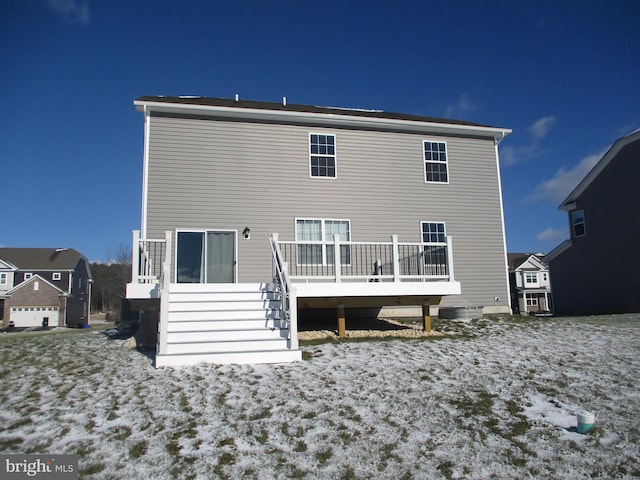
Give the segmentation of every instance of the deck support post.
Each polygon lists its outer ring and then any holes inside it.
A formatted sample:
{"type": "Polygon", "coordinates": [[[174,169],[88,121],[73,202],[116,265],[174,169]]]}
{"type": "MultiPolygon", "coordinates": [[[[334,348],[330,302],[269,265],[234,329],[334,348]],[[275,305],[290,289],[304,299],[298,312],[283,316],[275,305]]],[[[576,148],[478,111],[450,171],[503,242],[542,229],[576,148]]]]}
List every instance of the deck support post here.
{"type": "Polygon", "coordinates": [[[338,337],[343,339],[346,335],[346,328],[345,309],[343,304],[339,304],[337,308],[338,328],[338,337]]]}
{"type": "Polygon", "coordinates": [[[423,303],[422,305],[423,327],[423,331],[427,332],[431,332],[432,331],[431,326],[430,307],[429,303],[423,303]]]}

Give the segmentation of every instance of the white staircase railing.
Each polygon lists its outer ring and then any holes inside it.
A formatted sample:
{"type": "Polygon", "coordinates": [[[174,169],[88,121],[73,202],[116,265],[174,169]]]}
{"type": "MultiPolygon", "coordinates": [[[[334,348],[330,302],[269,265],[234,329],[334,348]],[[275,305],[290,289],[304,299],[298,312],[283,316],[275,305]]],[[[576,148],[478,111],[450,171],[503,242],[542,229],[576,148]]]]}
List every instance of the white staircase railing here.
{"type": "Polygon", "coordinates": [[[297,319],[297,300],[295,290],[289,279],[288,270],[288,263],[285,261],[279,246],[277,233],[273,233],[270,239],[273,261],[273,278],[281,298],[281,319],[282,326],[288,328],[289,335],[288,339],[289,343],[289,348],[293,350],[298,348],[297,319]]]}

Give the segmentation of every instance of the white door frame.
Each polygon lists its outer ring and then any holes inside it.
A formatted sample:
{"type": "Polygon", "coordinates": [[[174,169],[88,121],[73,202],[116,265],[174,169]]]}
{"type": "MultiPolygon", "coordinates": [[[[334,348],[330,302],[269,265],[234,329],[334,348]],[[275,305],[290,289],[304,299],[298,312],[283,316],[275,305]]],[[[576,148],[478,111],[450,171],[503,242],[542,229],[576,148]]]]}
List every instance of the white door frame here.
{"type": "MultiPolygon", "coordinates": [[[[238,283],[238,229],[206,228],[176,228],[175,233],[174,262],[174,283],[178,282],[177,262],[178,256],[178,234],[183,232],[200,233],[205,233],[205,243],[206,241],[206,234],[210,232],[213,233],[233,233],[234,237],[234,268],[233,275],[234,279],[233,283],[238,283]]],[[[205,246],[205,266],[206,264],[206,248],[205,246]]]]}

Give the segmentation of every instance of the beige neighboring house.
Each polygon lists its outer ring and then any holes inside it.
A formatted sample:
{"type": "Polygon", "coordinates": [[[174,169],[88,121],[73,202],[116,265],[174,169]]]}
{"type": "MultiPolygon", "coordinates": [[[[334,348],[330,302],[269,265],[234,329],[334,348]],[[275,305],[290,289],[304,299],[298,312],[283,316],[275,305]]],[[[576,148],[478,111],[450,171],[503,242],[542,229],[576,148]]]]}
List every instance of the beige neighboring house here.
{"type": "Polygon", "coordinates": [[[551,285],[548,265],[544,261],[545,255],[541,253],[509,253],[508,256],[513,312],[525,315],[546,312],[552,312],[551,285]]]}
{"type": "Polygon", "coordinates": [[[92,277],[88,260],[76,250],[67,248],[0,248],[0,311],[3,326],[21,328],[43,326],[65,326],[81,328],[88,326],[92,277]]]}

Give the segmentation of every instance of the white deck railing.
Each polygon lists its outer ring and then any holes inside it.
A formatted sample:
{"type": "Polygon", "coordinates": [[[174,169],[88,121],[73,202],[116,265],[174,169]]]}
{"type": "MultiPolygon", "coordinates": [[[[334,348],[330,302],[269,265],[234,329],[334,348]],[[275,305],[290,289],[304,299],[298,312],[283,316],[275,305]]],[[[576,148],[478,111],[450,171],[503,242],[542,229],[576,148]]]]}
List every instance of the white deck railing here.
{"type": "Polygon", "coordinates": [[[165,262],[170,258],[171,232],[167,232],[165,239],[144,239],[140,238],[140,230],[133,230],[132,257],[132,284],[156,284],[161,282],[163,275],[167,276],[169,272],[165,272],[165,262]]]}
{"type": "Polygon", "coordinates": [[[363,242],[341,241],[339,235],[335,234],[332,241],[286,241],[276,240],[282,260],[288,267],[288,277],[290,281],[315,282],[401,282],[454,281],[452,253],[452,237],[446,237],[446,242],[417,242],[411,243],[399,242],[397,235],[393,235],[390,242],[363,242]]]}
{"type": "MultiPolygon", "coordinates": [[[[454,281],[452,250],[452,237],[446,237],[446,242],[399,242],[397,235],[393,235],[390,242],[362,242],[344,241],[336,234],[331,241],[282,241],[275,233],[270,239],[273,267],[273,277],[283,287],[289,288],[294,282],[401,282],[454,281]]],[[[132,284],[161,284],[159,288],[168,287],[170,275],[171,232],[166,232],[165,239],[142,239],[136,229],[133,233],[132,264],[132,284]]]]}

